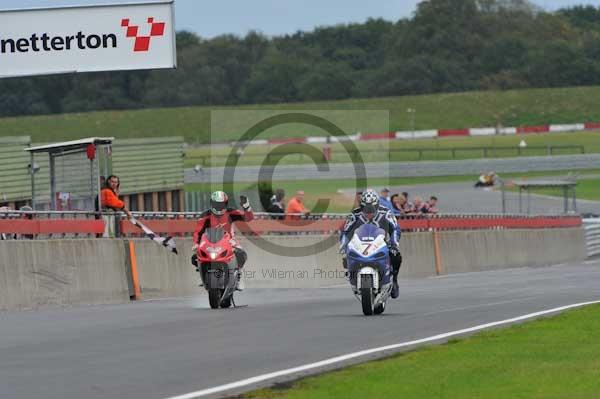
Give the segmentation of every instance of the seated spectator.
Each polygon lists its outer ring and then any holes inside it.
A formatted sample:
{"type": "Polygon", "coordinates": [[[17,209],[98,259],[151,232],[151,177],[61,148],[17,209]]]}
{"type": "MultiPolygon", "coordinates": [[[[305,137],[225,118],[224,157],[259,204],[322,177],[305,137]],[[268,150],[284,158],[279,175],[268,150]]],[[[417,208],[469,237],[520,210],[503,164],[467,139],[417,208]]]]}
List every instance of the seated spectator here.
{"type": "Polygon", "coordinates": [[[296,194],[293,198],[289,200],[286,210],[286,214],[285,219],[288,220],[297,220],[301,217],[297,214],[307,215],[311,212],[304,206],[303,201],[305,193],[301,190],[298,190],[296,194]]]}
{"type": "Polygon", "coordinates": [[[421,213],[426,214],[435,214],[439,213],[439,211],[437,207],[438,198],[435,196],[431,196],[429,200],[430,201],[425,202],[421,208],[421,213]]]}
{"type": "Polygon", "coordinates": [[[380,197],[379,201],[380,205],[390,210],[392,210],[393,207],[391,201],[390,194],[390,190],[387,188],[383,188],[380,193],[380,197]]]}
{"type": "Polygon", "coordinates": [[[274,214],[281,214],[281,216],[277,215],[272,216],[273,219],[282,219],[284,218],[283,214],[285,213],[285,207],[283,202],[285,195],[285,191],[282,189],[276,189],[275,193],[271,199],[271,204],[267,210],[267,212],[274,214]]]}

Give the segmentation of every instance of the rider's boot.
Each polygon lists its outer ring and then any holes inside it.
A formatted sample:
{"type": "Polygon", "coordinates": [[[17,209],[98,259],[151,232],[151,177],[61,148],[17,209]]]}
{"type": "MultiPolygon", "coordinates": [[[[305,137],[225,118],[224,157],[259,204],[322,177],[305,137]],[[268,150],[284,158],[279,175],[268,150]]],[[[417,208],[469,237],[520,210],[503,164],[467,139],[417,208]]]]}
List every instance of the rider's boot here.
{"type": "Polygon", "coordinates": [[[393,276],[393,286],[391,294],[391,297],[394,299],[398,298],[399,294],[398,275],[398,273],[394,273],[393,276]]]}
{"type": "Polygon", "coordinates": [[[198,272],[198,285],[199,287],[203,287],[204,286],[200,270],[197,260],[197,256],[195,253],[191,258],[191,262],[195,267],[196,272],[198,272]]]}
{"type": "Polygon", "coordinates": [[[348,269],[347,259],[348,258],[344,257],[342,259],[342,264],[344,271],[344,277],[348,280],[350,279],[350,275],[348,269]]]}
{"type": "Polygon", "coordinates": [[[393,285],[391,295],[392,298],[394,299],[398,298],[399,294],[398,276],[402,263],[402,256],[398,248],[393,248],[395,250],[391,251],[392,255],[392,263],[393,285]]]}
{"type": "Polygon", "coordinates": [[[242,277],[243,271],[241,270],[239,270],[237,277],[236,290],[238,291],[242,291],[245,289],[245,285],[244,281],[242,277]]]}

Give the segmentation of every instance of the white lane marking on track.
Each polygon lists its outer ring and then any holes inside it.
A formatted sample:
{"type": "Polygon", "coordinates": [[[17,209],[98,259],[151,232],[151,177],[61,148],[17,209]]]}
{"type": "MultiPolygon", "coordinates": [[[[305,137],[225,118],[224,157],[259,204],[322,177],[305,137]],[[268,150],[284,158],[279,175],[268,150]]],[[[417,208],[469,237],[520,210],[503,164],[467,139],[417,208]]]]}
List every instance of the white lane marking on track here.
{"type": "Polygon", "coordinates": [[[245,387],[273,379],[327,366],[364,356],[421,344],[443,340],[455,336],[478,331],[506,324],[509,324],[545,315],[588,305],[596,304],[600,304],[600,300],[564,306],[532,313],[513,318],[484,324],[472,327],[440,334],[421,339],[390,345],[361,351],[348,354],[327,359],[317,362],[283,370],[265,374],[218,386],[178,396],[170,397],[165,399],[195,399],[211,395],[245,387]]]}
{"type": "Polygon", "coordinates": [[[464,310],[481,308],[486,307],[505,304],[523,301],[533,299],[538,297],[536,296],[527,296],[529,297],[524,297],[512,300],[501,301],[497,302],[487,303],[462,307],[443,309],[438,311],[425,313],[418,315],[421,316],[427,316],[434,315],[442,313],[458,311],[464,310]]]}
{"type": "Polygon", "coordinates": [[[319,289],[327,289],[338,288],[349,287],[349,284],[347,283],[343,284],[331,285],[329,286],[319,287],[319,289]]]}

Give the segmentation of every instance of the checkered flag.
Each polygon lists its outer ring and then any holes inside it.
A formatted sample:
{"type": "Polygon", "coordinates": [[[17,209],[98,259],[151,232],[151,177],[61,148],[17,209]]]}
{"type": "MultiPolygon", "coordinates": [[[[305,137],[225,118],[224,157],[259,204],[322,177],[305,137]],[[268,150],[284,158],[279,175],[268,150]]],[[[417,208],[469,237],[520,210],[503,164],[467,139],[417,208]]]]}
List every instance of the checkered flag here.
{"type": "Polygon", "coordinates": [[[157,243],[169,249],[172,253],[178,254],[177,247],[176,249],[176,244],[173,238],[169,236],[165,238],[166,237],[161,237],[156,234],[146,226],[140,222],[136,219],[132,217],[130,220],[130,222],[143,231],[144,235],[152,240],[157,243]]]}

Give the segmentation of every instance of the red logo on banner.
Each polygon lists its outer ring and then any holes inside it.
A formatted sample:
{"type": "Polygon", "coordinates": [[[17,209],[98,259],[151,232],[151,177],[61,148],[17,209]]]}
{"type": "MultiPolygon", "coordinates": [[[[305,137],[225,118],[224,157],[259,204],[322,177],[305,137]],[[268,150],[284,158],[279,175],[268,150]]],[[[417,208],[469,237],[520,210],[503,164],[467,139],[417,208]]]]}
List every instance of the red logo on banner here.
{"type": "Polygon", "coordinates": [[[129,38],[135,38],[134,51],[137,52],[145,52],[149,51],[151,38],[154,37],[159,37],[164,35],[166,22],[154,22],[154,18],[150,17],[147,20],[148,24],[150,24],[150,34],[146,36],[139,35],[139,26],[135,25],[130,25],[130,18],[122,19],[121,24],[122,27],[126,28],[126,36],[129,38]]]}

